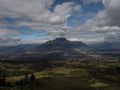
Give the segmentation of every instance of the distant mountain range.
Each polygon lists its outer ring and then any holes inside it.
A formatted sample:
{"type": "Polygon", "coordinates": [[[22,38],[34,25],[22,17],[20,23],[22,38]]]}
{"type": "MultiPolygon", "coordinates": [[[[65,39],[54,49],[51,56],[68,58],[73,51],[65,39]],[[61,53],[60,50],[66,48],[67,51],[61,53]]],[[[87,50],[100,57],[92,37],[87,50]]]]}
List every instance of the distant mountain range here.
{"type": "Polygon", "coordinates": [[[120,57],[120,42],[101,42],[103,43],[98,43],[90,45],[90,46],[96,50],[97,52],[96,53],[103,56],[116,57],[120,57]]]}
{"type": "Polygon", "coordinates": [[[98,49],[108,49],[106,50],[115,49],[120,49],[120,42],[104,42],[100,43],[96,43],[91,45],[91,47],[98,49]]]}
{"type": "Polygon", "coordinates": [[[92,57],[100,55],[106,55],[108,56],[113,54],[114,56],[114,54],[118,56],[119,56],[120,52],[120,43],[111,43],[107,42],[101,43],[93,44],[89,46],[84,43],[80,41],[70,41],[64,38],[56,38],[56,39],[48,41],[42,44],[30,44],[22,45],[12,46],[8,46],[0,47],[0,57],[4,58],[8,57],[6,58],[23,58],[30,57],[34,58],[35,57],[51,59],[51,58],[54,59],[61,59],[63,58],[68,59],[75,58],[88,57],[92,57]]]}

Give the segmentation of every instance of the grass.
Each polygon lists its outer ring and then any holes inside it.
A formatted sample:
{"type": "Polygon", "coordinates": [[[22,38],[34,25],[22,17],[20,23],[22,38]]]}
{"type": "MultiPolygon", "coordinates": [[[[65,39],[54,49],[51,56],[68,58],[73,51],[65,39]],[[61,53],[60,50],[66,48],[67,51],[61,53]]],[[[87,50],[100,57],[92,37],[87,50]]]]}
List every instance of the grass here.
{"type": "Polygon", "coordinates": [[[101,87],[108,87],[109,85],[109,84],[101,82],[96,82],[96,83],[89,85],[92,87],[98,88],[101,87]]]}
{"type": "MultiPolygon", "coordinates": [[[[68,62],[62,61],[58,61],[60,62],[54,62],[54,65],[52,62],[52,68],[48,67],[42,70],[42,65],[41,63],[33,64],[12,64],[4,64],[0,63],[0,71],[1,69],[3,73],[7,74],[6,80],[11,82],[14,83],[24,77],[25,74],[31,75],[29,74],[34,73],[37,79],[37,83],[35,85],[36,88],[32,90],[99,90],[98,88],[102,89],[103,90],[119,90],[119,85],[117,82],[117,76],[112,73],[108,71],[111,70],[112,67],[120,67],[119,63],[113,65],[113,64],[106,63],[100,64],[96,64],[91,62],[89,63],[78,61],[71,61],[73,62],[66,61],[68,62]],[[106,74],[105,70],[109,70],[107,71],[111,74],[106,74]]],[[[25,90],[29,90],[27,87],[26,89],[22,89],[25,90]]],[[[13,90],[20,90],[18,89],[10,89],[13,90]]],[[[2,90],[1,87],[0,90],[2,90]]],[[[8,90],[10,90],[9,88],[8,90]]]]}
{"type": "MultiPolygon", "coordinates": [[[[35,75],[37,79],[47,77],[52,77],[56,75],[62,75],[67,76],[71,77],[69,76],[73,77],[73,76],[76,77],[77,76],[76,73],[74,72],[80,72],[78,73],[80,77],[81,76],[88,76],[85,74],[89,74],[87,72],[81,69],[76,69],[70,68],[58,67],[60,68],[49,69],[39,72],[35,72],[34,75],[35,75]],[[75,73],[75,74],[74,75],[74,73],[75,73]],[[76,76],[75,76],[75,75],[76,75],[76,76]]],[[[17,76],[15,77],[14,75],[13,77],[9,77],[8,76],[7,81],[15,81],[19,80],[24,76],[17,76]]]]}

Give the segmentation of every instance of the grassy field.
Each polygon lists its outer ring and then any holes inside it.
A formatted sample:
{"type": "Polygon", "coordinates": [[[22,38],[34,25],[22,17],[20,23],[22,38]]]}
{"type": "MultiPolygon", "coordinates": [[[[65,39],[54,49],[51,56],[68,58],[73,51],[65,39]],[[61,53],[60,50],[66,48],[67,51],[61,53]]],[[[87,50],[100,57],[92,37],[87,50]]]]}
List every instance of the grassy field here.
{"type": "Polygon", "coordinates": [[[0,68],[1,74],[5,75],[6,79],[7,82],[11,82],[12,86],[13,87],[0,87],[0,90],[41,90],[120,90],[120,85],[119,87],[120,81],[120,65],[119,60],[117,61],[110,60],[108,61],[105,60],[101,62],[97,61],[99,60],[94,60],[90,62],[87,60],[67,61],[67,60],[65,61],[57,61],[51,62],[45,67],[46,64],[44,65],[41,63],[33,63],[19,64],[1,63],[0,64],[0,68]],[[29,77],[31,74],[32,73],[35,75],[36,79],[36,80],[32,85],[30,84],[20,87],[16,85],[15,85],[17,81],[19,81],[27,74],[29,77]],[[43,67],[43,65],[44,66],[44,70],[43,67]]]}

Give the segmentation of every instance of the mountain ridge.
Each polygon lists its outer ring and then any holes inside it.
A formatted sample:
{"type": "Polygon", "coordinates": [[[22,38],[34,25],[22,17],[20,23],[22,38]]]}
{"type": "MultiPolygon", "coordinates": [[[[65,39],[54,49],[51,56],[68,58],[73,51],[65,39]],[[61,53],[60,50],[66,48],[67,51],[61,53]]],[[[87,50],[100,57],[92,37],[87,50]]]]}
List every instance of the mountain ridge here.
{"type": "Polygon", "coordinates": [[[117,55],[118,55],[120,51],[118,49],[117,51],[114,49],[105,49],[107,50],[103,49],[97,48],[97,44],[96,47],[93,45],[94,47],[88,45],[81,41],[70,41],[65,38],[57,38],[53,40],[50,40],[42,44],[31,44],[21,45],[5,47],[0,47],[0,57],[5,57],[3,58],[10,57],[16,57],[21,58],[21,57],[25,58],[26,57],[30,57],[34,58],[37,57],[41,58],[42,56],[42,59],[47,57],[49,59],[54,58],[54,59],[58,58],[57,59],[62,57],[66,58],[67,56],[68,60],[70,58],[75,58],[88,57],[92,57],[100,55],[106,55],[111,56],[117,53],[117,55]]]}

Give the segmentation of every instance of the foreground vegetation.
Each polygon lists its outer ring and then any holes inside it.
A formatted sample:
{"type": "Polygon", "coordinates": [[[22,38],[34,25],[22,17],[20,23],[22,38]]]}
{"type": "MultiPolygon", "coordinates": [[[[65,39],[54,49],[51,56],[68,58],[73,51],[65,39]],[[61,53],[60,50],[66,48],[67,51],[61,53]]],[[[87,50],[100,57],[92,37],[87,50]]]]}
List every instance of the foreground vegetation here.
{"type": "Polygon", "coordinates": [[[32,63],[9,63],[1,61],[0,64],[0,83],[0,90],[120,90],[120,85],[119,87],[120,81],[120,59],[110,59],[112,58],[99,59],[95,58],[97,59],[90,59],[70,60],[66,60],[52,61],[32,63]],[[32,80],[31,78],[32,76],[32,80]]]}

